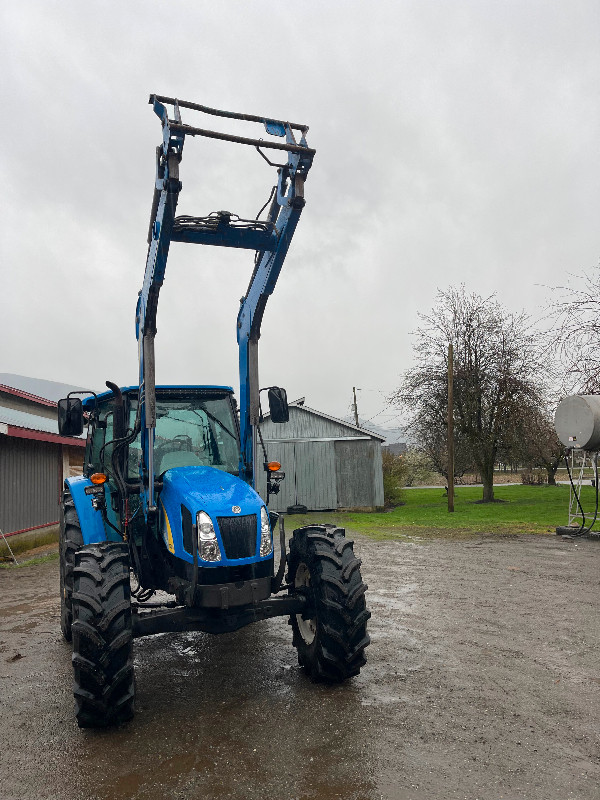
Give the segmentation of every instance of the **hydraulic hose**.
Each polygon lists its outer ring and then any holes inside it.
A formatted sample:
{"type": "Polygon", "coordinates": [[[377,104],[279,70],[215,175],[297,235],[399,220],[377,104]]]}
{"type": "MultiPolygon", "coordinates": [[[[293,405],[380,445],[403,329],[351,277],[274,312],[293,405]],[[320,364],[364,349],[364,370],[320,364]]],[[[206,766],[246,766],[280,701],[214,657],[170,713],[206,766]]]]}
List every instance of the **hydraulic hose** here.
{"type": "Polygon", "coordinates": [[[598,453],[594,453],[594,472],[595,494],[595,511],[591,522],[586,528],[586,517],[578,494],[574,485],[572,476],[568,460],[568,453],[565,453],[565,461],[571,488],[575,496],[582,518],[582,522],[578,529],[574,529],[569,527],[558,527],[556,532],[560,535],[568,535],[576,537],[581,537],[590,533],[598,517],[599,503],[598,468],[598,453]]]}

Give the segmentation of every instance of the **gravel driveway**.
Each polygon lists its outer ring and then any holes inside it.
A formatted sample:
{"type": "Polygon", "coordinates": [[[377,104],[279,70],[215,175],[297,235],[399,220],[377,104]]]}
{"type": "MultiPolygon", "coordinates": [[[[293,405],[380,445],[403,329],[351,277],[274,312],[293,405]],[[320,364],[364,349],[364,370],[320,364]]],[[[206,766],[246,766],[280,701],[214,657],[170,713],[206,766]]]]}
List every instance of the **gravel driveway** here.
{"type": "Polygon", "coordinates": [[[459,541],[435,539],[423,543],[375,542],[357,535],[355,549],[362,559],[371,611],[369,661],[358,678],[335,688],[311,684],[298,668],[286,619],[269,620],[218,638],[199,633],[154,636],[136,641],[137,713],[133,722],[117,731],[79,731],[72,715],[70,650],[59,631],[58,561],[0,572],[0,797],[4,800],[124,800],[212,798],[300,800],[441,800],[448,798],[495,800],[598,800],[600,781],[599,542],[566,541],[550,536],[482,536],[459,541]]]}

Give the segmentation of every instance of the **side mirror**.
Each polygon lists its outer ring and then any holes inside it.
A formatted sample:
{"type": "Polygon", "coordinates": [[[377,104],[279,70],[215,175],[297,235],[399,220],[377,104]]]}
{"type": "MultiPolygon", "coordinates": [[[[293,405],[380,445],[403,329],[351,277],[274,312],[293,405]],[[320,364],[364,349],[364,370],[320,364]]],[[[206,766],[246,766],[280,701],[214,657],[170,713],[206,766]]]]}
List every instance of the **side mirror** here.
{"type": "Polygon", "coordinates": [[[278,387],[270,387],[268,391],[268,399],[270,416],[273,423],[285,423],[289,421],[289,409],[287,399],[287,395],[285,389],[278,387]]]}
{"type": "Polygon", "coordinates": [[[80,398],[69,398],[58,400],[58,426],[60,435],[67,436],[79,436],[83,431],[84,424],[83,415],[83,406],[80,398]]]}

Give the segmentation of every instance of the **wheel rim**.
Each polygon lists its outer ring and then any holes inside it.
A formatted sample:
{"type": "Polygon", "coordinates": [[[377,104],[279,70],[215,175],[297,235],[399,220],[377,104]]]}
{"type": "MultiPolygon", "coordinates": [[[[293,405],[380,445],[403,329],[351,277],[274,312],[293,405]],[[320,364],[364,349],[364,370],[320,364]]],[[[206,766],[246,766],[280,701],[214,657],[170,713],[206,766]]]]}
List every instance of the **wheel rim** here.
{"type": "MultiPolygon", "coordinates": [[[[296,617],[299,633],[306,644],[309,645],[315,640],[317,630],[316,619],[304,619],[301,614],[297,614],[296,617]]],[[[306,588],[310,587],[310,573],[306,564],[302,561],[298,566],[294,581],[295,588],[306,588]]]]}

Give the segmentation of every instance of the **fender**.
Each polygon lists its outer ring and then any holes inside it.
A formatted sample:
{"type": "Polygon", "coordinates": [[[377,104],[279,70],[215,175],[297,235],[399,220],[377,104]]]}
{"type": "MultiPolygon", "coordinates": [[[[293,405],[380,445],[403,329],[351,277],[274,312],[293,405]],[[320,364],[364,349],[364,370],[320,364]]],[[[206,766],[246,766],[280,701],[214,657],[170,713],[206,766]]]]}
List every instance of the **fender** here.
{"type": "Polygon", "coordinates": [[[83,476],[78,476],[65,479],[65,484],[72,496],[79,519],[84,545],[93,544],[108,541],[122,541],[115,532],[109,529],[109,536],[107,534],[101,512],[93,508],[92,501],[92,495],[85,495],[85,489],[93,485],[90,479],[83,476]]]}

